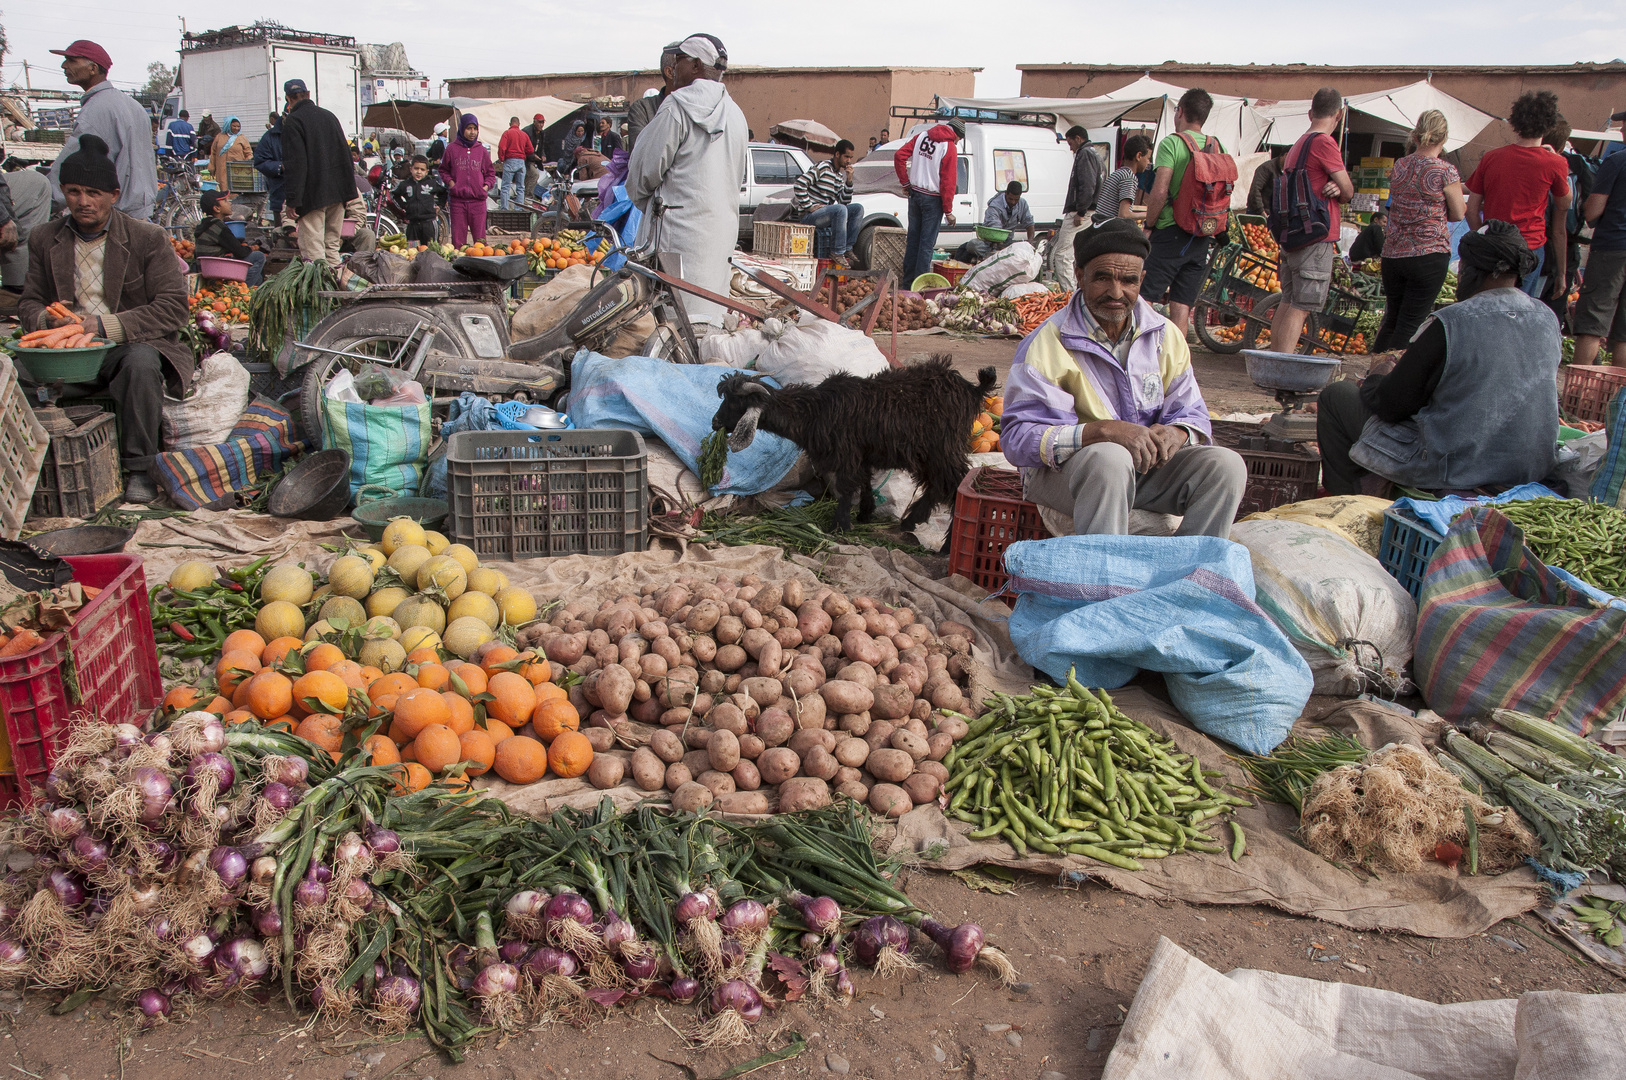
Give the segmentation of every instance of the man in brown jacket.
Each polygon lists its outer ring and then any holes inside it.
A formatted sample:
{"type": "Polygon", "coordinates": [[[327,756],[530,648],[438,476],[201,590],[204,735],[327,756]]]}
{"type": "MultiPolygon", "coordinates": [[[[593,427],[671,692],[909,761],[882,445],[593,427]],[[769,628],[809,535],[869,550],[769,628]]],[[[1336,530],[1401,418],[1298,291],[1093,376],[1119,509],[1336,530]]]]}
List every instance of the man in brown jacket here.
{"type": "Polygon", "coordinates": [[[29,330],[64,324],[65,320],[50,315],[45,308],[58,300],[81,318],[87,330],[117,344],[108,353],[94,382],[69,384],[63,398],[109,395],[116,400],[121,431],[122,465],[130,474],[124,500],[144,504],[156,498],[158,488],[148,474],[159,447],[162,403],[166,384],[174,398],[183,396],[192,381],[196,362],[190,348],[179,340],[179,332],[188,320],[188,298],[183,268],[162,228],[131,218],[115,209],[120,192],[114,165],[99,137],[82,136],[78,150],[62,162],[60,177],[68,215],[35,229],[29,239],[29,264],[19,312],[24,327],[29,330]]]}

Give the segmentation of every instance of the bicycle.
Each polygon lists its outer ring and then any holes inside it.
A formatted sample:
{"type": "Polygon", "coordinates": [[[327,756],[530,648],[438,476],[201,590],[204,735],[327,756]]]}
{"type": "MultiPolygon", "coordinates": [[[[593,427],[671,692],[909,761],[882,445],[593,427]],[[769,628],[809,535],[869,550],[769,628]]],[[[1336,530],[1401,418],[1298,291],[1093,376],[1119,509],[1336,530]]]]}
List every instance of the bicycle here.
{"type": "Polygon", "coordinates": [[[187,235],[202,219],[201,202],[201,184],[195,164],[191,161],[166,157],[161,161],[166,177],[159,190],[159,198],[148,220],[178,236],[187,235]]]}

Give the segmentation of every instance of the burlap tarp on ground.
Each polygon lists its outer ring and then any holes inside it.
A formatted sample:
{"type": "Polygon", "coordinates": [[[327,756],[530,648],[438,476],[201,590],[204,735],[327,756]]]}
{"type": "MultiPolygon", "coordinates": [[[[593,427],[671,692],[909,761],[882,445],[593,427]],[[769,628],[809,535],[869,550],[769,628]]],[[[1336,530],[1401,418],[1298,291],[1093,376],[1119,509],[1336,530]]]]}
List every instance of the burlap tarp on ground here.
{"type": "MultiPolygon", "coordinates": [[[[1018,858],[1008,844],[966,840],[967,824],[949,822],[935,805],[920,807],[899,821],[894,845],[909,848],[927,866],[951,870],[986,862],[1046,874],[1080,869],[1118,889],[1141,896],[1218,904],[1260,903],[1360,930],[1397,930],[1435,937],[1465,937],[1535,906],[1539,891],[1532,872],[1523,868],[1495,877],[1472,877],[1432,864],[1418,873],[1373,875],[1329,863],[1305,849],[1294,837],[1298,821],[1290,808],[1263,802],[1235,814],[1248,838],[1248,854],[1237,864],[1224,855],[1191,854],[1146,862],[1143,871],[1125,871],[1076,856],[1018,858]]],[[[541,605],[564,597],[604,599],[682,574],[757,573],[770,578],[825,582],[893,604],[907,603],[934,622],[953,618],[975,630],[971,699],[976,702],[995,689],[1022,693],[1033,683],[1033,672],[1016,654],[1007,630],[1008,608],[963,578],[933,579],[917,561],[901,551],[849,547],[812,559],[764,546],[707,549],[694,544],[611,557],[578,556],[488,563],[534,594],[541,605]]],[[[188,517],[143,522],[129,550],[143,554],[149,586],[165,580],[174,565],[193,558],[240,566],[264,554],[321,568],[333,557],[320,546],[364,535],[355,521],[295,522],[239,511],[199,511],[188,517]]],[[[1135,685],[1112,692],[1118,706],[1240,785],[1245,777],[1220,744],[1188,727],[1171,705],[1135,685]]],[[[1431,723],[1355,700],[1320,721],[1376,747],[1392,741],[1430,742],[1439,732],[1431,723]]],[[[480,782],[518,812],[543,813],[562,805],[589,807],[605,795],[580,778],[517,787],[491,777],[480,782]]],[[[628,784],[607,793],[623,808],[648,796],[628,784]]],[[[1228,845],[1229,827],[1214,828],[1228,845]]]]}
{"type": "Polygon", "coordinates": [[[1510,998],[1441,1005],[1385,990],[1248,969],[1221,974],[1161,937],[1104,1070],[1103,1080],[1158,1080],[1175,1077],[1209,1080],[1589,1080],[1613,1080],[1626,1074],[1626,995],[1537,991],[1510,998]]]}

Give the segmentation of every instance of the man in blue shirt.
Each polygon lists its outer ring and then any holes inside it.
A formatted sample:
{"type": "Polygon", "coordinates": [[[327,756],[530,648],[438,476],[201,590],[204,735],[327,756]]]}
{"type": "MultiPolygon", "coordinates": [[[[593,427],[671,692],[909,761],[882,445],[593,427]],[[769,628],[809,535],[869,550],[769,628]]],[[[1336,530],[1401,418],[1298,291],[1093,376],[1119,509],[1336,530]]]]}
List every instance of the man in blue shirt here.
{"type": "Polygon", "coordinates": [[[1582,216],[1594,229],[1590,252],[1574,316],[1575,342],[1574,364],[1587,365],[1594,363],[1605,338],[1609,341],[1614,365],[1626,367],[1626,153],[1615,153],[1604,159],[1593,180],[1591,191],[1582,204],[1582,216]]]}
{"type": "Polygon", "coordinates": [[[163,134],[166,141],[159,148],[167,148],[176,158],[185,159],[191,155],[194,143],[194,129],[189,120],[189,112],[183,108],[177,118],[172,118],[166,125],[163,134]]]}

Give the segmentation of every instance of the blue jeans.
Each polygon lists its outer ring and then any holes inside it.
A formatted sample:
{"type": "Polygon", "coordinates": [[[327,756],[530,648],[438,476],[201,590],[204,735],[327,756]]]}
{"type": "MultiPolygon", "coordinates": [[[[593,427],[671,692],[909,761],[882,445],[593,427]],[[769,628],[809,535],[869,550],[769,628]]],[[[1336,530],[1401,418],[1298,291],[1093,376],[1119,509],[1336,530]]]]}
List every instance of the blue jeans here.
{"type": "Polygon", "coordinates": [[[1546,247],[1535,248],[1536,264],[1532,272],[1523,279],[1519,286],[1522,291],[1538,300],[1542,299],[1545,282],[1545,278],[1543,273],[1546,247]]]}
{"type": "Polygon", "coordinates": [[[919,276],[931,271],[932,257],[944,213],[941,196],[935,193],[912,192],[909,196],[906,248],[900,286],[905,289],[919,276]]]}
{"type": "Polygon", "coordinates": [[[858,236],[863,218],[863,207],[856,203],[847,204],[833,203],[818,208],[804,215],[798,223],[812,226],[821,231],[829,230],[833,236],[833,253],[839,255],[851,252],[858,236]]]}
{"type": "Polygon", "coordinates": [[[263,270],[266,260],[266,254],[258,250],[251,250],[247,261],[251,264],[246,276],[245,284],[251,287],[257,286],[263,282],[263,270]]]}
{"type": "Polygon", "coordinates": [[[506,159],[502,165],[499,202],[500,208],[504,210],[510,209],[511,191],[513,202],[523,208],[523,183],[525,172],[525,163],[522,158],[506,159]]]}

